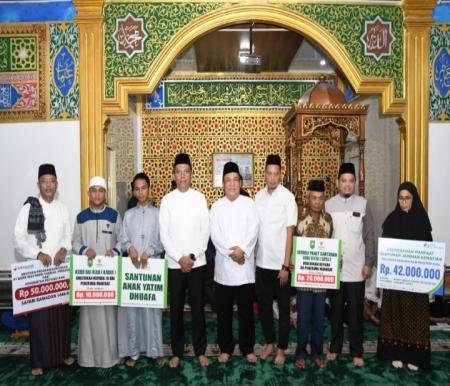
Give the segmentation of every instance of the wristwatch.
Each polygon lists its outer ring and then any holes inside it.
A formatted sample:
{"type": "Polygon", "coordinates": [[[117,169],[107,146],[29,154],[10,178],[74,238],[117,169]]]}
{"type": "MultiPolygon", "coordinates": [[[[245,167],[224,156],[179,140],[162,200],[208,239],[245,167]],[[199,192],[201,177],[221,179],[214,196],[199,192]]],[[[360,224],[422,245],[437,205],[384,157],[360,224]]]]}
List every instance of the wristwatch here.
{"type": "Polygon", "coordinates": [[[192,253],[190,253],[189,256],[192,261],[195,261],[196,259],[195,255],[192,253]]]}
{"type": "Polygon", "coordinates": [[[282,266],[282,270],[285,271],[289,272],[290,271],[290,267],[286,265],[283,264],[282,266]]]}

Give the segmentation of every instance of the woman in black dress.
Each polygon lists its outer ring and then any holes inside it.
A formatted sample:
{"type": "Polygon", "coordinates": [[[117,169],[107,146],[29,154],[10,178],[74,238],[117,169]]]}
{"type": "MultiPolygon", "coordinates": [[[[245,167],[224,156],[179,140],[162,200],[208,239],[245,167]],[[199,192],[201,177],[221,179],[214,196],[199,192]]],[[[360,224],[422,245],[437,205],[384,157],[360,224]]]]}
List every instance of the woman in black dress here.
{"type": "MultiPolygon", "coordinates": [[[[377,355],[380,359],[391,360],[394,367],[399,368],[403,367],[403,363],[407,364],[409,369],[415,371],[419,368],[427,370],[430,368],[429,302],[427,293],[426,294],[383,289],[381,316],[381,323],[378,342],[377,355]]],[[[398,188],[398,201],[396,207],[384,221],[382,237],[411,240],[432,241],[430,221],[421,201],[416,188],[411,182],[404,182],[398,188]]]]}

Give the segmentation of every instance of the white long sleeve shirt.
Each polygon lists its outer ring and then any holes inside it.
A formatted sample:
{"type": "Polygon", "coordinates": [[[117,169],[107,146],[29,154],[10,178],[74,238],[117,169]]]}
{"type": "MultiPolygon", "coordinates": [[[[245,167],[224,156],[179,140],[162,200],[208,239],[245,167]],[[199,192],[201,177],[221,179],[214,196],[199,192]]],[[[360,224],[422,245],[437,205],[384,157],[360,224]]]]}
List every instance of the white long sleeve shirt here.
{"type": "Polygon", "coordinates": [[[183,256],[194,254],[196,259],[192,268],[196,268],[206,264],[206,260],[205,253],[209,237],[209,218],[207,204],[205,196],[196,190],[190,189],[184,193],[176,189],[163,197],[161,203],[159,215],[160,229],[160,238],[164,247],[170,269],[180,269],[179,259],[183,256]]]}
{"type": "Polygon", "coordinates": [[[46,239],[42,244],[42,248],[39,248],[35,234],[29,234],[27,230],[28,224],[28,219],[30,208],[30,204],[24,205],[19,212],[14,231],[14,245],[17,251],[23,258],[30,259],[36,259],[39,252],[45,253],[53,258],[60,248],[65,248],[68,252],[72,249],[71,244],[71,238],[72,234],[68,211],[65,205],[58,200],[54,200],[49,204],[39,196],[39,201],[43,209],[43,213],[45,218],[44,227],[46,235],[46,239]]]}
{"type": "Polygon", "coordinates": [[[251,198],[240,195],[239,197],[232,201],[225,197],[221,198],[212,205],[210,216],[211,239],[216,248],[215,268],[214,279],[217,283],[229,286],[237,286],[255,282],[255,265],[254,250],[257,239],[259,226],[259,221],[255,203],[251,198]],[[229,256],[231,247],[238,246],[245,252],[245,262],[241,265],[236,262],[229,256]]]}
{"type": "Polygon", "coordinates": [[[287,227],[296,226],[298,217],[298,210],[294,195],[290,191],[280,184],[270,195],[268,191],[267,186],[258,192],[255,198],[255,202],[260,221],[256,265],[261,268],[273,270],[280,270],[284,262],[286,249],[287,227]]]}

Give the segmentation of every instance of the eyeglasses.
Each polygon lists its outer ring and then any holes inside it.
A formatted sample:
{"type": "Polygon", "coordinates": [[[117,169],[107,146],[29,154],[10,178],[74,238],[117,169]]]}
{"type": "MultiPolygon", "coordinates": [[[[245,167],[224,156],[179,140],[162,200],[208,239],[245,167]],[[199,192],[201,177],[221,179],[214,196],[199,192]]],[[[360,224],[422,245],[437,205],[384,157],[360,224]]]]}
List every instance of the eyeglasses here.
{"type": "Polygon", "coordinates": [[[400,201],[404,202],[412,200],[412,197],[410,196],[399,196],[398,199],[398,201],[400,201]]]}

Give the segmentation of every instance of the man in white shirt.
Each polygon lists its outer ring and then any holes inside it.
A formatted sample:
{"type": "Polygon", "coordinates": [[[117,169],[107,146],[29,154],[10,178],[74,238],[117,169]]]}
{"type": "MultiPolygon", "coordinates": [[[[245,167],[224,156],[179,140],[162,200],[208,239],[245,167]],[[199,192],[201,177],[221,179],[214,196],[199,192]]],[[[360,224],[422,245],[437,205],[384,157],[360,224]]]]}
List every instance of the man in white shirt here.
{"type": "Polygon", "coordinates": [[[225,196],[217,201],[212,206],[210,215],[211,229],[211,238],[216,248],[215,269],[214,277],[216,293],[217,324],[218,342],[221,353],[219,357],[219,363],[227,363],[234,350],[234,344],[232,330],[233,309],[234,301],[237,301],[239,324],[239,347],[242,354],[249,363],[255,363],[257,359],[254,353],[255,334],[253,308],[253,295],[255,278],[254,265],[254,252],[258,231],[258,218],[255,205],[252,199],[240,194],[241,183],[238,165],[229,161],[224,167],[223,174],[223,183],[225,196]]]}
{"type": "Polygon", "coordinates": [[[194,351],[202,368],[208,365],[208,359],[205,355],[207,342],[205,317],[204,312],[204,282],[206,259],[205,254],[209,237],[209,217],[206,199],[203,194],[190,188],[192,172],[190,159],[187,154],[181,153],[176,156],[173,171],[173,178],[176,184],[176,189],[164,196],[161,202],[159,217],[160,225],[160,236],[169,264],[170,312],[172,357],[169,364],[173,368],[178,367],[184,353],[184,318],[183,318],[186,288],[189,292],[189,298],[191,307],[193,343],[194,351]]]}
{"type": "MultiPolygon", "coordinates": [[[[55,199],[58,184],[55,167],[51,164],[43,164],[39,166],[38,178],[39,198],[29,197],[20,211],[17,220],[14,231],[14,242],[16,250],[23,258],[40,260],[45,267],[53,264],[57,266],[64,262],[67,253],[71,248],[71,229],[68,212],[66,206],[55,199]]],[[[30,353],[32,372],[35,376],[42,375],[44,370],[64,364],[69,365],[73,364],[74,360],[70,355],[70,310],[68,305],[60,305],[45,310],[35,311],[28,314],[30,330],[30,353]]]]}
{"type": "Polygon", "coordinates": [[[271,154],[266,158],[265,177],[266,187],[257,193],[255,201],[260,223],[256,262],[256,282],[255,286],[263,332],[266,340],[266,345],[261,354],[260,358],[265,359],[274,352],[275,332],[272,307],[273,299],[277,299],[279,312],[278,343],[274,363],[281,366],[285,361],[284,350],[287,350],[290,328],[290,290],[289,271],[292,248],[293,235],[297,221],[297,205],[293,194],[281,184],[281,160],[279,156],[271,154]]]}
{"type": "Polygon", "coordinates": [[[330,290],[329,295],[331,310],[331,338],[330,349],[327,357],[329,361],[336,360],[337,355],[341,353],[344,337],[343,328],[345,303],[347,305],[348,315],[350,354],[356,367],[364,366],[363,355],[363,309],[365,286],[365,280],[371,276],[375,260],[374,226],[372,213],[366,199],[355,194],[356,186],[356,177],[354,165],[350,163],[343,163],[340,167],[337,182],[338,194],[326,201],[325,206],[326,211],[332,216],[333,228],[333,237],[342,240],[342,269],[340,278],[341,282],[340,290],[330,290]]]}

